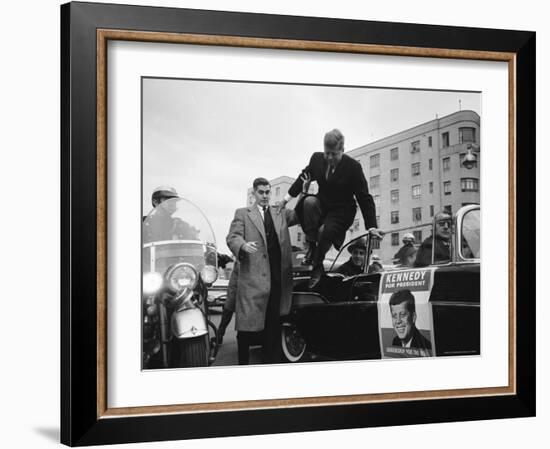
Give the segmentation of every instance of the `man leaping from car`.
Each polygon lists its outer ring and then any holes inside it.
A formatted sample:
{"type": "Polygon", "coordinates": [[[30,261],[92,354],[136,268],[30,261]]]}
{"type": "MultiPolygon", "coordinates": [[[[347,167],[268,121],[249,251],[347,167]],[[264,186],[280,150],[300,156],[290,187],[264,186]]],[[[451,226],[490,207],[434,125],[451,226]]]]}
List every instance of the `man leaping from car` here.
{"type": "Polygon", "coordinates": [[[376,238],[381,239],[383,234],[377,227],[374,201],[368,190],[368,186],[360,162],[344,154],[344,137],[339,130],[335,129],[324,134],[324,152],[315,152],[311,157],[308,165],[290,188],[279,206],[279,212],[292,197],[296,197],[301,192],[305,176],[310,181],[317,181],[319,189],[317,195],[307,195],[298,202],[295,209],[308,243],[308,251],[303,263],[307,265],[313,265],[313,270],[308,288],[313,289],[318,285],[323,273],[323,259],[333,244],[338,250],[344,241],[346,232],[353,223],[356,212],[356,199],[361,210],[365,223],[365,228],[376,238]]]}

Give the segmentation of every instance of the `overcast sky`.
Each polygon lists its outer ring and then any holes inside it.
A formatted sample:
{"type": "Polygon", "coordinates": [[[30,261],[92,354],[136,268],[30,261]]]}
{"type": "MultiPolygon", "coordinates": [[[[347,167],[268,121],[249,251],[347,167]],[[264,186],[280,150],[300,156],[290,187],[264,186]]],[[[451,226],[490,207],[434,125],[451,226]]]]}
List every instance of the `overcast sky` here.
{"type": "Polygon", "coordinates": [[[143,79],[143,207],[146,214],[150,209],[150,196],[153,189],[160,185],[173,185],[180,195],[199,205],[212,223],[220,251],[227,252],[225,237],[236,208],[246,206],[246,192],[255,177],[261,176],[271,179],[283,175],[295,177],[307,163],[312,152],[322,151],[324,133],[336,127],[343,132],[347,151],[430,120],[459,111],[459,100],[463,109],[473,110],[481,115],[480,93],[322,86],[314,86],[161,79],[143,79]]]}

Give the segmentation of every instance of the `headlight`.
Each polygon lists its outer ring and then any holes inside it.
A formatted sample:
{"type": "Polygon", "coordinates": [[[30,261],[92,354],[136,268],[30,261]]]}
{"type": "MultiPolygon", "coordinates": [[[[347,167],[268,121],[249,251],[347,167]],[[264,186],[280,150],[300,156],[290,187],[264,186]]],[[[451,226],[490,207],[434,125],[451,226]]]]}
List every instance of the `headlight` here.
{"type": "Polygon", "coordinates": [[[205,265],[202,269],[200,274],[202,279],[205,284],[209,284],[210,285],[214,283],[217,279],[218,275],[218,273],[217,269],[213,266],[209,265],[205,265]]]}
{"type": "Polygon", "coordinates": [[[185,263],[181,263],[175,265],[169,269],[166,275],[167,280],[170,287],[174,292],[179,292],[186,288],[193,289],[197,283],[198,277],[196,270],[194,269],[192,265],[185,263]]]}
{"type": "Polygon", "coordinates": [[[162,286],[163,279],[160,273],[154,272],[148,272],[143,275],[143,294],[147,296],[155,294],[162,286]]]}

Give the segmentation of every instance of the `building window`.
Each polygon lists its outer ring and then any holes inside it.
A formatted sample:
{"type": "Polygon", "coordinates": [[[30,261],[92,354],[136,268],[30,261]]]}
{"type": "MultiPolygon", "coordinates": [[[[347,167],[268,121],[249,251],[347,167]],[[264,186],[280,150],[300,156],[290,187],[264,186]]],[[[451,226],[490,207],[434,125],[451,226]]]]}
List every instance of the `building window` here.
{"type": "Polygon", "coordinates": [[[459,128],[459,143],[474,142],[475,142],[475,133],[476,129],[471,127],[463,127],[459,128]]]}
{"type": "Polygon", "coordinates": [[[419,153],[420,151],[420,141],[415,141],[411,143],[411,153],[419,153]]]}
{"type": "Polygon", "coordinates": [[[461,178],[461,188],[462,192],[478,192],[479,190],[479,184],[478,179],[474,178],[461,178]]]}
{"type": "Polygon", "coordinates": [[[451,205],[448,205],[444,206],[444,212],[445,212],[450,215],[452,215],[452,207],[451,205]]]}
{"type": "Polygon", "coordinates": [[[433,170],[433,160],[431,159],[429,159],[429,170],[433,170]]]}
{"type": "Polygon", "coordinates": [[[414,222],[418,222],[422,220],[422,216],[421,207],[417,207],[412,209],[412,214],[413,220],[414,222]]]}
{"type": "Polygon", "coordinates": [[[433,182],[429,182],[429,193],[432,194],[433,194],[433,182]]]}
{"type": "Polygon", "coordinates": [[[445,181],[443,185],[444,189],[444,194],[446,195],[450,195],[451,193],[451,182],[449,181],[445,181]]]}
{"type": "Polygon", "coordinates": [[[380,195],[374,195],[373,197],[374,203],[377,209],[380,207],[380,195]]]}
{"type": "Polygon", "coordinates": [[[397,189],[393,190],[391,190],[390,194],[391,198],[391,202],[394,203],[398,202],[399,200],[399,190],[397,189]]]}
{"type": "Polygon", "coordinates": [[[370,156],[370,168],[375,168],[380,166],[380,154],[377,154],[370,156]]]}
{"type": "Polygon", "coordinates": [[[443,133],[442,134],[442,148],[449,147],[449,132],[445,132],[443,133]]]}
{"type": "Polygon", "coordinates": [[[419,199],[421,196],[421,185],[419,184],[417,185],[413,185],[412,188],[412,198],[415,199],[419,199]]]}
{"type": "Polygon", "coordinates": [[[392,233],[391,236],[391,242],[392,246],[399,246],[399,233],[392,233]]]}
{"type": "Polygon", "coordinates": [[[394,182],[398,181],[399,177],[399,169],[397,168],[390,170],[390,177],[392,182],[394,182]]]}
{"type": "Polygon", "coordinates": [[[399,211],[391,211],[391,224],[395,224],[399,223],[399,211]]]}
{"type": "Polygon", "coordinates": [[[398,148],[396,147],[397,148],[392,148],[390,151],[390,159],[393,160],[398,160],[399,156],[398,152],[398,148]]]}
{"type": "MultiPolygon", "coordinates": [[[[466,155],[466,153],[462,153],[459,155],[460,161],[460,166],[463,167],[463,162],[466,155]]],[[[477,158],[476,158],[473,164],[473,168],[477,168],[478,166],[478,162],[477,158]]]]}
{"type": "Polygon", "coordinates": [[[450,170],[450,157],[444,157],[442,163],[443,161],[443,171],[447,171],[450,170]]]}
{"type": "Polygon", "coordinates": [[[416,176],[420,175],[420,162],[416,162],[411,165],[412,176],[416,176]]]}
{"type": "Polygon", "coordinates": [[[432,136],[429,136],[428,139],[428,146],[431,147],[432,147],[432,136]]]}
{"type": "Polygon", "coordinates": [[[297,235],[297,242],[301,242],[301,238],[302,236],[301,232],[298,232],[297,235]]]}
{"type": "Polygon", "coordinates": [[[422,242],[422,231],[420,230],[416,230],[418,231],[413,231],[414,239],[415,237],[415,242],[420,243],[422,242]]]}
{"type": "Polygon", "coordinates": [[[380,249],[380,240],[378,239],[373,239],[372,242],[372,249],[380,249]]]}
{"type": "Polygon", "coordinates": [[[432,205],[430,205],[430,217],[433,217],[434,215],[434,206],[432,205]]]}
{"type": "Polygon", "coordinates": [[[370,177],[370,188],[378,188],[379,186],[380,176],[378,175],[376,176],[374,176],[370,177]]]}

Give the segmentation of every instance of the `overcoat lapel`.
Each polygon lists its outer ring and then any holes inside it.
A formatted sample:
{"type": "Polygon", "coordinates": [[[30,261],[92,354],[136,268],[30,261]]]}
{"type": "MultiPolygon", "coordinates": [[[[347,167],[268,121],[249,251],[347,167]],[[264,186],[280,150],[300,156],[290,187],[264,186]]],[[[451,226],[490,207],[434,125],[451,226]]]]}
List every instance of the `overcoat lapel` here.
{"type": "Polygon", "coordinates": [[[254,224],[258,229],[264,241],[264,245],[267,246],[267,241],[265,231],[264,223],[258,207],[254,206],[250,208],[248,213],[249,217],[254,224]]]}

